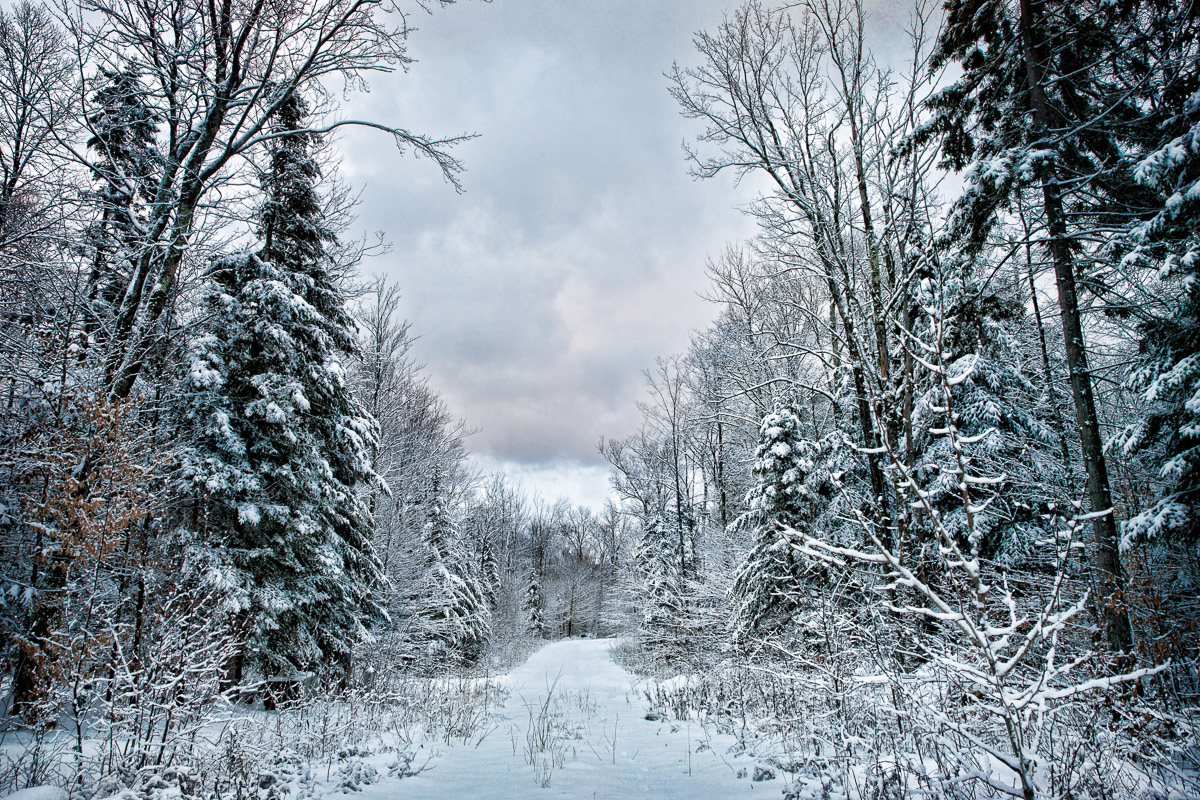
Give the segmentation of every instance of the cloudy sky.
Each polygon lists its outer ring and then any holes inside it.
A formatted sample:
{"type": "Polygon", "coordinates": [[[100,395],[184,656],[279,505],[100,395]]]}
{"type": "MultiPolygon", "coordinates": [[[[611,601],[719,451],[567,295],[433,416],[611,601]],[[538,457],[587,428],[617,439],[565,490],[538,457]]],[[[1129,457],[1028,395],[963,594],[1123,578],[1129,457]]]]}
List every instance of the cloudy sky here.
{"type": "Polygon", "coordinates": [[[431,162],[399,157],[389,141],[365,131],[343,137],[343,177],[364,189],[358,218],[364,231],[384,231],[393,249],[365,266],[399,281],[404,297],[403,309],[420,338],[416,352],[452,410],[480,430],[468,443],[480,467],[505,470],[550,500],[561,493],[598,507],[608,492],[607,469],[595,450],[600,436],[624,436],[636,430],[644,371],[660,356],[685,349],[691,329],[705,325],[716,311],[700,298],[706,257],[753,233],[753,223],[736,209],[752,192],[729,179],[698,182],[689,177],[680,144],[695,135],[698,125],[680,117],[663,76],[673,62],[694,65],[692,34],[717,25],[729,3],[724,0],[466,0],[415,18],[409,53],[417,60],[408,73],[373,80],[370,94],[353,99],[353,112],[437,137],[468,132],[481,135],[456,149],[466,165],[461,196],[445,183],[431,162]]]}

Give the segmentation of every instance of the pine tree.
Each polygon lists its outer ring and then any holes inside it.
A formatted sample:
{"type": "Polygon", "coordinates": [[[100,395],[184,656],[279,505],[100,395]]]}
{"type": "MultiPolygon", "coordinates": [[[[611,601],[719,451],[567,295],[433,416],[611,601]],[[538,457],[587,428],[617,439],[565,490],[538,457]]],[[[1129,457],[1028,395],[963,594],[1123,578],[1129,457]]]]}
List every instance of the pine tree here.
{"type": "Polygon", "coordinates": [[[1117,243],[1116,254],[1128,262],[1157,267],[1158,276],[1173,299],[1167,315],[1149,318],[1141,324],[1140,362],[1128,381],[1148,402],[1147,413],[1120,433],[1114,444],[1129,453],[1161,445],[1166,458],[1158,474],[1164,485],[1157,500],[1125,524],[1123,544],[1164,539],[1194,543],[1200,536],[1200,92],[1196,91],[1200,76],[1193,69],[1180,111],[1163,122],[1164,140],[1141,160],[1135,173],[1139,181],[1157,193],[1161,201],[1152,216],[1136,222],[1117,243]]]}
{"type": "Polygon", "coordinates": [[[342,366],[354,347],[353,326],[325,249],[335,238],[327,226],[317,185],[321,172],[312,152],[318,137],[304,131],[305,104],[294,94],[283,103],[274,121],[269,165],[261,176],[264,198],[259,221],[260,250],[217,260],[208,271],[209,285],[203,293],[204,320],[190,346],[181,399],[194,439],[180,460],[182,489],[194,498],[186,525],[190,532],[192,566],[225,596],[227,608],[258,648],[258,661],[269,674],[290,666],[305,669],[335,661],[344,665],[355,645],[370,638],[369,628],[383,617],[372,591],[381,577],[370,539],[370,517],[362,489],[375,478],[370,466],[376,424],[353,398],[342,366]]]}
{"type": "Polygon", "coordinates": [[[535,572],[532,572],[524,597],[524,606],[528,621],[528,630],[534,636],[542,639],[545,635],[546,629],[544,619],[544,600],[541,585],[535,572]]]}
{"type": "Polygon", "coordinates": [[[435,662],[446,659],[470,663],[482,656],[490,636],[490,610],[487,594],[479,577],[470,571],[474,563],[463,545],[459,532],[446,507],[439,480],[435,475],[424,502],[426,518],[423,534],[427,561],[420,608],[418,612],[415,641],[435,662]]]}
{"type": "Polygon", "coordinates": [[[639,579],[637,602],[641,612],[641,622],[644,633],[652,640],[666,640],[669,632],[677,622],[683,606],[679,546],[677,533],[669,529],[661,514],[653,514],[645,521],[643,534],[635,551],[635,563],[638,569],[639,579]]]}
{"type": "Polygon", "coordinates": [[[143,210],[154,201],[157,189],[153,181],[160,158],[155,145],[158,118],[148,106],[138,77],[133,72],[102,69],[96,80],[98,87],[92,97],[95,109],[86,116],[92,135],[86,144],[93,154],[91,171],[96,184],[91,196],[99,207],[100,217],[89,232],[93,252],[88,294],[87,332],[94,337],[102,334],[102,327],[114,317],[123,298],[122,294],[128,284],[133,262],[138,256],[137,247],[144,234],[143,210]]]}
{"type": "Polygon", "coordinates": [[[802,530],[807,532],[819,500],[805,480],[815,469],[821,455],[819,445],[802,438],[799,419],[793,409],[783,406],[766,415],[761,424],[753,471],[756,483],[745,499],[750,510],[733,524],[734,529],[747,530],[754,536],[755,544],[739,571],[729,592],[737,603],[735,639],[742,640],[763,628],[768,621],[786,622],[803,606],[804,598],[811,589],[811,565],[797,550],[802,530]]]}

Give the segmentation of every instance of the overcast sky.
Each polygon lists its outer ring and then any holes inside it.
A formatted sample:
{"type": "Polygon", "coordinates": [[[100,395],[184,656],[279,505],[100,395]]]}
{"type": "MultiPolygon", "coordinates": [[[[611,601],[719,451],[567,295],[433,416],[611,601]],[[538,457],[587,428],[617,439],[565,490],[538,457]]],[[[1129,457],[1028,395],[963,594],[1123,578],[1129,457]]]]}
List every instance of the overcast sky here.
{"type": "Polygon", "coordinates": [[[415,17],[409,52],[417,61],[406,74],[374,79],[369,95],[354,97],[351,112],[431,135],[480,134],[456,150],[466,165],[461,196],[445,183],[431,162],[399,157],[388,140],[366,131],[344,136],[342,177],[364,188],[358,214],[364,231],[385,231],[393,251],[365,265],[400,282],[404,313],[420,338],[415,350],[452,411],[480,430],[467,442],[481,468],[504,469],[550,500],[561,493],[598,507],[608,492],[607,469],[595,450],[599,437],[634,433],[646,370],[660,356],[686,348],[690,330],[708,324],[716,310],[700,298],[706,257],[753,233],[753,223],[735,208],[750,197],[749,188],[734,189],[732,179],[698,182],[688,176],[681,145],[698,127],[680,116],[663,75],[673,63],[694,64],[692,33],[717,26],[728,3],[723,0],[469,0],[415,17]]]}

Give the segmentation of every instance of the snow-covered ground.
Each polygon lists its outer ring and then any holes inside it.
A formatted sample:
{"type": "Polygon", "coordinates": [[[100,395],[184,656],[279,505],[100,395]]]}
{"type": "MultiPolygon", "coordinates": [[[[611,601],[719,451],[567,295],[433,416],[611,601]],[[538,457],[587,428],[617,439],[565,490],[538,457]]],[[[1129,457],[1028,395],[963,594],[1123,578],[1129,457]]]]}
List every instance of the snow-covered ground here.
{"type": "Polygon", "coordinates": [[[732,736],[708,736],[699,726],[648,718],[644,699],[635,691],[636,678],[615,664],[608,651],[615,640],[567,640],[546,645],[504,679],[511,692],[488,734],[480,741],[440,748],[422,773],[401,779],[386,779],[363,788],[363,800],[476,798],[577,798],[589,800],[604,798],[688,798],[779,797],[783,788],[780,780],[753,781],[756,762],[746,755],[732,756],[726,752],[735,744],[732,736]]]}
{"type": "MultiPolygon", "coordinates": [[[[511,673],[497,677],[415,681],[406,688],[425,695],[408,697],[417,713],[406,713],[406,706],[367,708],[369,698],[318,703],[285,719],[272,712],[246,709],[210,722],[212,749],[197,756],[213,769],[225,763],[232,754],[242,754],[239,768],[225,775],[222,791],[260,800],[430,800],[552,798],[666,800],[782,797],[786,777],[795,791],[795,778],[772,770],[729,736],[652,711],[636,677],[615,664],[609,651],[618,639],[560,641],[545,645],[511,673]]],[[[74,739],[56,730],[36,752],[26,736],[0,738],[0,763],[17,767],[33,758],[54,758],[41,780],[61,785],[75,781],[74,739]]],[[[187,787],[176,778],[196,771],[191,766],[168,775],[141,774],[133,787],[86,780],[91,796],[116,800],[170,800],[207,796],[211,787],[187,787]]],[[[13,800],[66,800],[62,789],[40,786],[17,793],[13,800]]],[[[88,740],[84,753],[95,760],[95,740],[88,740]]]]}

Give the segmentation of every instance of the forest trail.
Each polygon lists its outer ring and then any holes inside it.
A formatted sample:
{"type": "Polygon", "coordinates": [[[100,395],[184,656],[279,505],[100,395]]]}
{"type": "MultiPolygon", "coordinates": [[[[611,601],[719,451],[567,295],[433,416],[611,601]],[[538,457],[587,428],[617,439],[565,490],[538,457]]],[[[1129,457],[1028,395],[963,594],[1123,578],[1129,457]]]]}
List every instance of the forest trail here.
{"type": "Polygon", "coordinates": [[[398,798],[428,800],[547,798],[681,800],[779,796],[782,788],[779,779],[755,783],[748,777],[737,778],[738,771],[754,772],[754,758],[728,755],[734,737],[707,735],[697,724],[648,720],[645,700],[633,689],[637,679],[614,663],[609,651],[616,639],[560,641],[546,645],[501,680],[510,692],[490,733],[480,743],[441,747],[424,772],[397,782],[387,780],[366,789],[364,796],[376,800],[398,798]],[[543,707],[552,723],[552,746],[530,763],[527,737],[543,707]],[[548,772],[548,786],[540,785],[548,772]]]}

